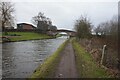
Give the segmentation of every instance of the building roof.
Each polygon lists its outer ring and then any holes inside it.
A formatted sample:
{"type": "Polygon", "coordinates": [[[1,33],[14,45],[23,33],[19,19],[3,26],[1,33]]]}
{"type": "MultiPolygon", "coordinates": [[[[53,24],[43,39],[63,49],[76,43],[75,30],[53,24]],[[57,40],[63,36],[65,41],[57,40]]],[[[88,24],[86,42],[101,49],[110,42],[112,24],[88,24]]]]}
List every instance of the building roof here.
{"type": "Polygon", "coordinates": [[[33,28],[37,28],[31,24],[25,23],[19,23],[16,25],[29,25],[33,27],[33,28]]]}

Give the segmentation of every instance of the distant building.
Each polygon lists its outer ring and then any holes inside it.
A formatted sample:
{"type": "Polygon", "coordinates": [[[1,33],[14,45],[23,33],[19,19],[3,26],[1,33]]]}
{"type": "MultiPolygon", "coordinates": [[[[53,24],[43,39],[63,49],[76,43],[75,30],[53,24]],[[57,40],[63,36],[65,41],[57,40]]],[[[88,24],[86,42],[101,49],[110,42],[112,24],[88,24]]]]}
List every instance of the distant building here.
{"type": "MultiPolygon", "coordinates": [[[[14,29],[13,25],[14,27],[14,25],[9,22],[6,22],[4,26],[4,29],[14,29]]],[[[1,21],[0,23],[2,23],[1,21]]],[[[1,27],[2,27],[2,26],[1,25],[1,27]]]]}
{"type": "Polygon", "coordinates": [[[57,30],[57,27],[55,26],[50,26],[49,25],[48,30],[55,31],[57,30]]]}
{"type": "Polygon", "coordinates": [[[52,25],[47,24],[45,21],[38,21],[37,28],[38,29],[40,33],[45,33],[54,34],[50,31],[56,31],[57,29],[57,27],[52,25]]]}
{"type": "Polygon", "coordinates": [[[17,29],[27,29],[30,30],[35,29],[37,28],[32,25],[27,23],[20,23],[18,24],[17,25],[17,29]]]}
{"type": "Polygon", "coordinates": [[[14,29],[14,27],[10,27],[6,26],[5,29],[14,29]]]}
{"type": "Polygon", "coordinates": [[[48,30],[48,26],[50,26],[43,21],[38,21],[37,28],[38,29],[42,31],[47,31],[48,30]]]}
{"type": "Polygon", "coordinates": [[[37,28],[38,29],[45,31],[48,30],[57,30],[57,27],[55,26],[46,24],[44,21],[38,21],[37,28]]]}

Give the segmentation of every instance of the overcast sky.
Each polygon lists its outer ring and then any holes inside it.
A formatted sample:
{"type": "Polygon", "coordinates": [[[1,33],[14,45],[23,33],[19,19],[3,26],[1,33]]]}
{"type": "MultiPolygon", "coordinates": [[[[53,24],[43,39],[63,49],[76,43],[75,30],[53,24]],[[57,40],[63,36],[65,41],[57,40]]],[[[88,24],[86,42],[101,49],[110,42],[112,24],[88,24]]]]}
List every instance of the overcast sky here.
{"type": "Polygon", "coordinates": [[[101,0],[97,1],[93,0],[75,0],[60,0],[62,1],[54,0],[28,0],[12,0],[15,4],[15,10],[16,19],[17,23],[24,22],[31,23],[31,21],[32,17],[38,14],[38,12],[43,12],[47,17],[51,18],[52,21],[54,25],[55,25],[59,28],[63,28],[72,30],[74,25],[75,20],[79,18],[82,15],[87,15],[90,19],[90,20],[95,27],[100,23],[111,19],[112,17],[113,16],[118,14],[118,0],[101,0]]]}

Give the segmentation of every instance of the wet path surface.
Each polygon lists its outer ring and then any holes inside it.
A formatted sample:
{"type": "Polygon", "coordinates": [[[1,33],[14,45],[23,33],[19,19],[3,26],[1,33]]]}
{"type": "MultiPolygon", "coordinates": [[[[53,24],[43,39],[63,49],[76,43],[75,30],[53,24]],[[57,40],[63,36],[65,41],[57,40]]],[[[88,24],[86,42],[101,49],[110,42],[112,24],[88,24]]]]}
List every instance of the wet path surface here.
{"type": "Polygon", "coordinates": [[[72,47],[72,44],[69,42],[66,46],[62,53],[60,54],[63,54],[60,62],[57,70],[55,74],[55,78],[77,78],[78,77],[78,73],[77,72],[75,60],[74,51],[72,47]]]}
{"type": "Polygon", "coordinates": [[[44,62],[44,59],[51,55],[53,52],[57,50],[57,49],[60,45],[61,44],[66,40],[66,37],[65,37],[54,39],[40,40],[26,41],[18,42],[4,43],[2,46],[2,71],[3,69],[2,74],[3,74],[2,77],[5,78],[26,78],[30,76],[33,72],[40,64],[44,62]]]}

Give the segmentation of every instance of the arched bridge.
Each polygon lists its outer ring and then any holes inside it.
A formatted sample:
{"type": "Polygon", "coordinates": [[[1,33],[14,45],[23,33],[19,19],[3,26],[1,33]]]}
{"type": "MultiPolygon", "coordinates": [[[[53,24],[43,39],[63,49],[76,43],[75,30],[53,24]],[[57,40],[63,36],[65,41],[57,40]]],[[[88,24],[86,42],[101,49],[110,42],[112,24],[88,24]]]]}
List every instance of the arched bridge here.
{"type": "Polygon", "coordinates": [[[70,32],[73,33],[71,32],[75,33],[75,31],[68,30],[64,29],[60,29],[56,31],[59,32],[70,32]]]}
{"type": "Polygon", "coordinates": [[[66,33],[70,36],[75,36],[76,32],[71,30],[61,29],[57,29],[59,30],[49,31],[48,30],[48,34],[53,35],[55,35],[61,32],[65,32],[66,33]]]}

